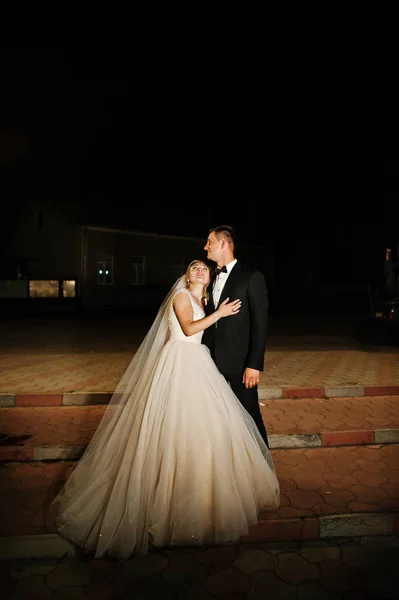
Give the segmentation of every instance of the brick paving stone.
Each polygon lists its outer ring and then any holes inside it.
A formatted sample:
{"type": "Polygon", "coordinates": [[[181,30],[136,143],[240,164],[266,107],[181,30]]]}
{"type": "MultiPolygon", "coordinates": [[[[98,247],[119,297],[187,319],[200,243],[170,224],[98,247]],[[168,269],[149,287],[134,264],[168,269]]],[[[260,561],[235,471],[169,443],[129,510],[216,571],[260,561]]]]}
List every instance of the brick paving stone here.
{"type": "Polygon", "coordinates": [[[373,553],[393,548],[398,549],[399,547],[399,539],[397,535],[385,536],[375,536],[360,536],[359,542],[368,552],[372,551],[373,553]]]}
{"type": "Polygon", "coordinates": [[[300,546],[300,555],[306,560],[313,563],[317,564],[324,560],[328,558],[333,559],[340,559],[342,554],[340,546],[329,544],[324,541],[303,541],[300,546]]]}
{"type": "Polygon", "coordinates": [[[255,544],[251,547],[255,548],[259,546],[259,547],[268,552],[276,555],[281,553],[285,551],[293,551],[297,552],[301,549],[302,542],[294,540],[289,540],[287,541],[260,542],[259,544],[255,544]]]}
{"type": "MultiPolygon", "coordinates": [[[[88,585],[83,588],[85,596],[87,600],[113,600],[118,597],[118,595],[122,594],[124,589],[120,581],[114,581],[107,583],[103,583],[100,581],[94,580],[88,585]]],[[[73,598],[69,599],[73,600],[73,598]]]]}
{"type": "Polygon", "coordinates": [[[265,572],[254,575],[252,578],[252,585],[250,590],[247,595],[250,600],[265,600],[265,598],[284,600],[296,600],[296,586],[288,584],[282,581],[273,573],[265,572]]]}
{"type": "Polygon", "coordinates": [[[74,586],[66,586],[62,588],[55,591],[54,595],[52,600],[87,600],[87,596],[82,588],[74,586]]]}
{"type": "Polygon", "coordinates": [[[360,470],[358,471],[354,471],[352,479],[357,479],[359,483],[365,486],[370,487],[380,487],[384,483],[388,481],[387,477],[381,473],[375,473],[365,472],[360,470]]]}
{"type": "Polygon", "coordinates": [[[79,586],[88,585],[92,580],[94,576],[93,566],[91,561],[77,561],[72,557],[64,557],[59,563],[55,569],[51,573],[46,576],[46,582],[49,587],[54,590],[64,586],[79,586]]]}
{"type": "MultiPolygon", "coordinates": [[[[305,583],[301,583],[297,588],[297,600],[340,600],[341,596],[328,592],[323,588],[316,582],[307,582],[305,583]]],[[[350,598],[347,600],[356,600],[351,598],[350,598]]],[[[364,600],[364,598],[361,599],[364,600]]]]}
{"type": "Polygon", "coordinates": [[[291,506],[297,509],[309,510],[315,505],[323,502],[322,496],[314,491],[305,490],[294,488],[296,489],[286,490],[285,495],[288,499],[291,506]]]}
{"type": "Polygon", "coordinates": [[[150,553],[146,555],[138,555],[123,563],[123,572],[136,577],[148,575],[157,573],[161,573],[168,567],[169,563],[167,556],[159,554],[150,553]]]}
{"type": "MultiPolygon", "coordinates": [[[[196,583],[185,584],[178,587],[177,594],[174,600],[214,600],[215,596],[212,595],[204,589],[202,582],[196,583]]],[[[247,596],[239,592],[228,595],[228,598],[232,600],[246,600],[247,596]]]]}
{"type": "Polygon", "coordinates": [[[200,564],[205,566],[210,573],[231,565],[237,557],[237,545],[229,545],[227,546],[215,546],[200,548],[178,548],[166,549],[162,552],[170,559],[179,560],[179,556],[189,555],[197,560],[200,564]]]}
{"type": "Polygon", "coordinates": [[[328,591],[340,594],[366,588],[365,576],[356,569],[346,565],[339,560],[335,559],[326,559],[320,563],[320,567],[321,571],[320,580],[321,585],[328,591]]]}
{"type": "Polygon", "coordinates": [[[185,582],[200,581],[208,571],[207,566],[196,559],[195,553],[189,552],[188,553],[182,552],[177,553],[169,553],[169,562],[168,567],[164,570],[163,575],[164,580],[174,584],[179,584],[185,582]]]}
{"type": "MultiPolygon", "coordinates": [[[[121,586],[123,590],[122,598],[127,600],[130,599],[151,600],[159,598],[167,600],[175,600],[177,586],[163,579],[161,575],[152,575],[151,578],[146,578],[142,577],[136,578],[130,581],[122,581],[121,586]]],[[[119,594],[116,598],[120,598],[119,594]]]]}
{"type": "Polygon", "coordinates": [[[230,569],[226,569],[210,575],[204,580],[203,585],[208,592],[218,597],[222,597],[235,592],[247,593],[251,587],[251,578],[246,574],[231,568],[230,569]]]}
{"type": "Polygon", "coordinates": [[[346,545],[342,547],[342,554],[341,559],[344,564],[350,567],[353,567],[361,570],[362,572],[367,573],[369,566],[369,561],[367,555],[367,551],[363,545],[359,544],[346,545]]]}
{"type": "Polygon", "coordinates": [[[399,484],[390,482],[385,482],[381,484],[381,489],[388,494],[391,498],[395,500],[399,500],[399,484]]]}
{"type": "Polygon", "coordinates": [[[53,572],[58,567],[58,561],[54,558],[38,558],[33,562],[30,560],[18,560],[10,561],[10,572],[14,580],[32,576],[33,575],[47,575],[53,572]]]}
{"type": "Polygon", "coordinates": [[[367,576],[367,588],[372,596],[372,598],[375,598],[387,600],[391,599],[393,600],[397,598],[397,593],[399,586],[399,575],[396,568],[396,572],[387,573],[385,577],[383,578],[378,570],[370,570],[367,576]]]}
{"type": "MultiPolygon", "coordinates": [[[[124,578],[123,563],[102,558],[91,559],[90,563],[94,573],[94,575],[89,584],[83,586],[84,592],[88,600],[106,600],[114,597],[123,592],[124,586],[124,578]]],[[[151,576],[154,574],[144,573],[141,576],[151,576]]]]}
{"type": "Polygon", "coordinates": [[[299,553],[289,553],[284,552],[278,556],[278,566],[276,570],[276,573],[278,577],[287,583],[292,584],[296,584],[308,581],[315,581],[319,579],[320,573],[318,566],[307,561],[299,553]]]}
{"type": "Polygon", "coordinates": [[[256,548],[245,548],[240,549],[239,555],[233,564],[241,571],[247,574],[251,574],[263,571],[274,571],[278,565],[278,561],[275,555],[271,554],[264,550],[260,550],[256,548]]]}
{"type": "Polygon", "coordinates": [[[48,587],[43,576],[32,576],[18,580],[10,590],[9,596],[4,599],[6,600],[53,600],[53,590],[48,587]]]}
{"type": "Polygon", "coordinates": [[[343,489],[332,489],[331,486],[323,486],[323,488],[319,488],[319,492],[322,496],[325,504],[339,508],[348,507],[349,503],[355,501],[357,497],[353,492],[351,487],[351,491],[343,489]]]}

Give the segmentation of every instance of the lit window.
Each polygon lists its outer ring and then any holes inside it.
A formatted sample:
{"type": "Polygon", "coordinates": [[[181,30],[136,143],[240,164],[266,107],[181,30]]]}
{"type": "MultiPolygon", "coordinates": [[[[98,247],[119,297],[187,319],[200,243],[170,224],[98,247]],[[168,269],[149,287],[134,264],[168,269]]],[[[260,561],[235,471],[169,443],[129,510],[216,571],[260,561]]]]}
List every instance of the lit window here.
{"type": "Polygon", "coordinates": [[[385,260],[387,261],[391,261],[392,259],[392,250],[389,248],[386,249],[386,253],[385,260]]]}
{"type": "Polygon", "coordinates": [[[142,256],[133,256],[131,264],[131,281],[132,285],[144,285],[145,276],[145,258],[142,256]]]}
{"type": "Polygon", "coordinates": [[[76,281],[74,280],[64,280],[62,283],[62,293],[64,298],[68,298],[77,296],[76,295],[76,281]]]}
{"type": "Polygon", "coordinates": [[[103,255],[97,262],[97,285],[113,285],[113,255],[103,255]]]}
{"type": "Polygon", "coordinates": [[[29,280],[29,296],[32,298],[52,298],[59,297],[59,284],[58,280],[29,280]]]}

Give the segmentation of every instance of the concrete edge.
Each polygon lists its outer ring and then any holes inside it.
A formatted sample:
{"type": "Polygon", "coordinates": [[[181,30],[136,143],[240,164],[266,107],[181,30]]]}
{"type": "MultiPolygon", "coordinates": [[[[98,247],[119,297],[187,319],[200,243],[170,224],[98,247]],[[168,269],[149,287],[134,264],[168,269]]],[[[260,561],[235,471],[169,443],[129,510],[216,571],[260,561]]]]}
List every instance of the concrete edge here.
{"type": "Polygon", "coordinates": [[[250,529],[249,535],[243,538],[243,542],[257,542],[311,540],[319,540],[335,538],[350,538],[399,535],[399,511],[391,513],[366,513],[334,514],[321,516],[274,520],[274,519],[260,521],[250,529]]]}
{"type": "Polygon", "coordinates": [[[44,445],[33,447],[33,461],[78,460],[82,456],[87,446],[87,445],[44,445]]]}
{"type": "Polygon", "coordinates": [[[278,449],[299,448],[322,447],[322,437],[320,433],[315,433],[313,434],[302,434],[280,435],[274,435],[272,434],[268,435],[269,445],[270,449],[278,449]]]}
{"type": "Polygon", "coordinates": [[[319,517],[320,537],[345,537],[377,535],[390,535],[394,534],[399,523],[399,513],[354,513],[350,514],[341,514],[319,517]]]}
{"type": "MultiPolygon", "coordinates": [[[[250,528],[248,535],[241,539],[241,543],[316,540],[339,538],[379,537],[397,535],[399,531],[399,512],[395,513],[376,513],[336,514],[321,516],[277,520],[273,519],[261,520],[250,528]]],[[[43,558],[58,558],[75,555],[75,547],[55,533],[47,534],[12,536],[0,538],[0,560],[43,558]]]]}
{"type": "MultiPolygon", "coordinates": [[[[347,386],[343,385],[314,387],[302,386],[266,386],[262,385],[258,388],[260,400],[295,399],[320,397],[324,398],[347,397],[382,396],[399,395],[399,385],[384,386],[380,385],[365,385],[347,386]]],[[[101,405],[108,404],[114,392],[106,391],[102,392],[83,392],[31,393],[21,393],[13,394],[0,392],[0,407],[49,406],[72,406],[101,405]]]]}
{"type": "Polygon", "coordinates": [[[15,395],[9,394],[0,394],[0,407],[8,408],[10,407],[14,407],[16,406],[15,395]]]}
{"type": "Polygon", "coordinates": [[[73,545],[63,539],[57,534],[39,534],[35,535],[24,535],[18,536],[0,537],[0,560],[24,559],[41,558],[61,558],[64,556],[75,556],[75,550],[73,545]]]}

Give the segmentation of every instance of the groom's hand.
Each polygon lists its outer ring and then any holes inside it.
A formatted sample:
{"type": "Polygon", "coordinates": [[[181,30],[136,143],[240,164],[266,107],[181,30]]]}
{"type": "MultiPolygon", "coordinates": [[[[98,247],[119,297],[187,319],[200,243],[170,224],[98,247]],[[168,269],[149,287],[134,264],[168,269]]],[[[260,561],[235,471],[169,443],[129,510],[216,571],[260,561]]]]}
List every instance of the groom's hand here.
{"type": "Polygon", "coordinates": [[[243,379],[242,381],[246,388],[250,388],[254,387],[259,384],[260,373],[258,370],[250,368],[246,368],[243,375],[243,379]]]}

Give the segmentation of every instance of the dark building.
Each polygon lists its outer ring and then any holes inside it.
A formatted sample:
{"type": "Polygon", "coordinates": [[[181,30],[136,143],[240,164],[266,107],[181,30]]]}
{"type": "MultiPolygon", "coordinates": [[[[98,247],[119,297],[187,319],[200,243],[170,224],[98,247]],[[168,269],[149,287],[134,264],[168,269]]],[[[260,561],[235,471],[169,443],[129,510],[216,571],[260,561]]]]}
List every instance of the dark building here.
{"type": "MultiPolygon", "coordinates": [[[[207,228],[199,225],[192,235],[187,227],[179,236],[167,223],[163,228],[153,222],[146,231],[140,214],[143,204],[137,200],[129,214],[110,201],[93,199],[84,203],[42,194],[34,200],[14,202],[12,218],[4,219],[0,268],[0,297],[4,304],[102,306],[152,308],[158,306],[165,293],[193,258],[205,259],[204,245],[207,228]],[[199,230],[205,232],[204,237],[198,235],[199,230]]],[[[277,224],[252,223],[247,236],[239,235],[241,241],[236,255],[245,262],[255,265],[264,273],[269,291],[271,313],[302,313],[368,309],[370,290],[389,287],[392,292],[398,289],[397,248],[391,243],[391,253],[386,253],[387,244],[394,241],[395,236],[386,237],[383,228],[342,222],[321,227],[293,225],[283,221],[277,224]]]]}
{"type": "MultiPolygon", "coordinates": [[[[85,212],[68,203],[61,204],[42,199],[18,210],[13,221],[13,227],[2,262],[2,273],[0,279],[0,298],[10,302],[19,300],[28,303],[74,304],[84,306],[120,306],[152,309],[157,306],[174,281],[183,274],[189,262],[195,258],[206,259],[204,248],[205,238],[186,235],[172,235],[117,227],[86,224],[81,222],[85,212]]],[[[273,286],[274,272],[273,245],[244,245],[239,250],[239,257],[246,262],[257,266],[264,274],[271,290],[273,286]]]]}

